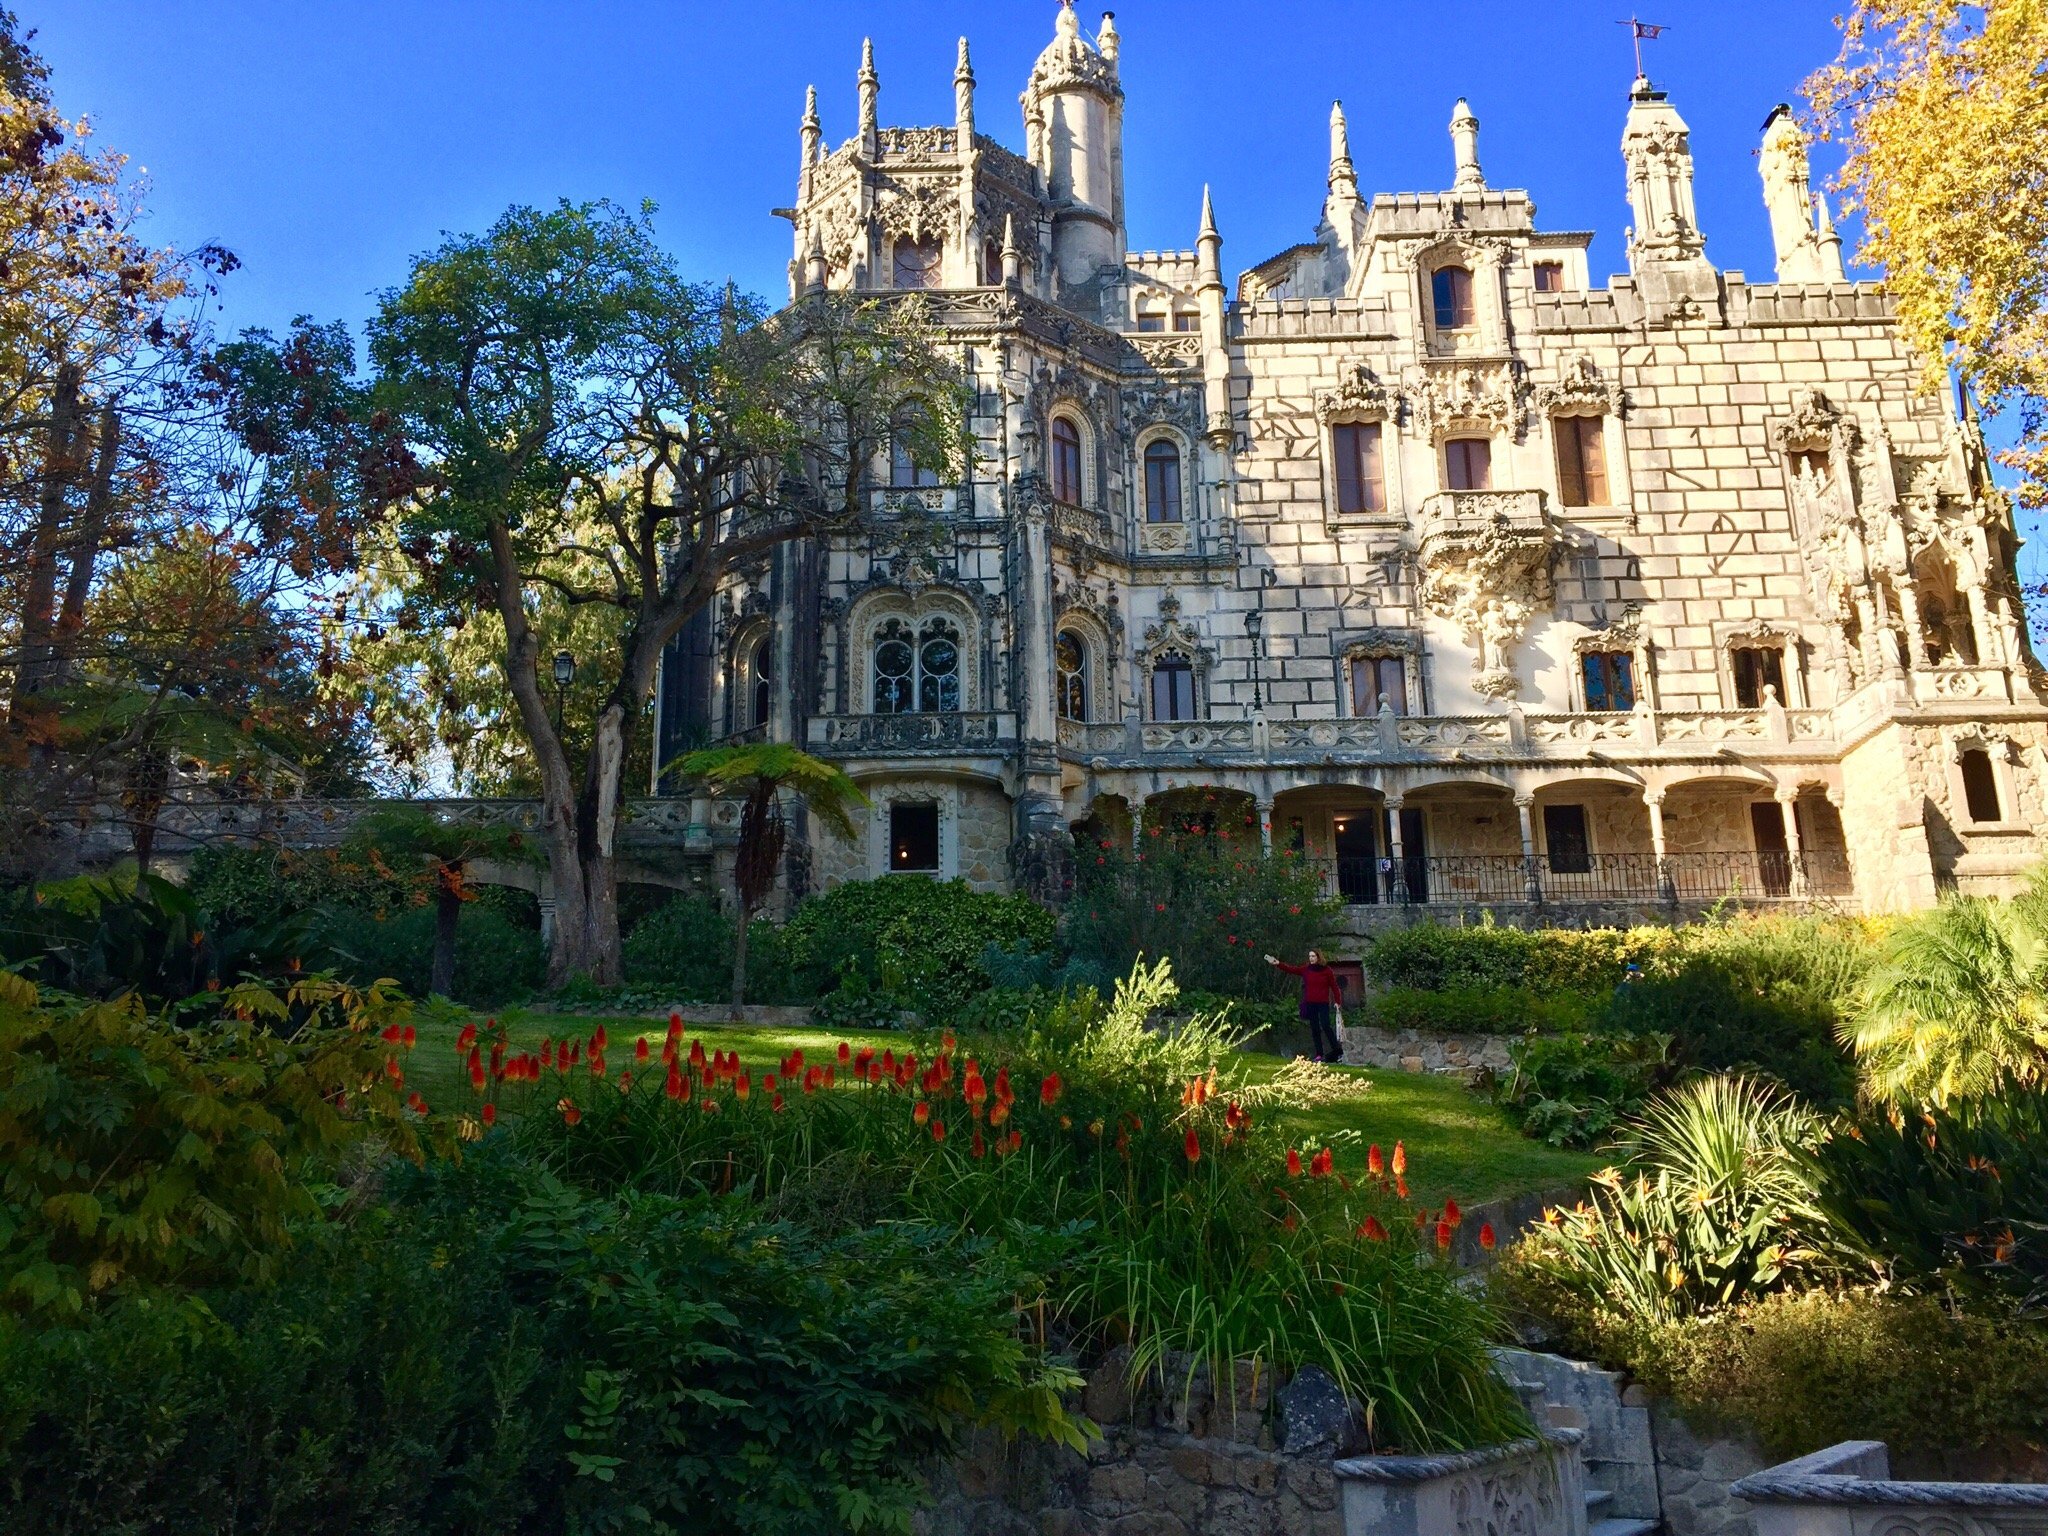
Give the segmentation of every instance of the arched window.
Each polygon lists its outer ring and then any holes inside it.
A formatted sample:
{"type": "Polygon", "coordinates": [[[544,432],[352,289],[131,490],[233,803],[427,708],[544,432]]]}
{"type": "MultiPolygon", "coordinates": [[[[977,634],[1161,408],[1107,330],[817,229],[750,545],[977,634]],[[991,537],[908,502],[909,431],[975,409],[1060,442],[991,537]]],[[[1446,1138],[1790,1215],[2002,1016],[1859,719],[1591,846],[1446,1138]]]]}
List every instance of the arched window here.
{"type": "Polygon", "coordinates": [[[1462,266],[1451,265],[1438,268],[1431,275],[1434,327],[1440,331],[1470,329],[1475,323],[1472,273],[1462,266]]]}
{"type": "Polygon", "coordinates": [[[1153,663],[1151,681],[1151,715],[1154,720],[1165,721],[1192,720],[1195,716],[1194,677],[1191,661],[1184,655],[1174,652],[1166,652],[1157,657],[1153,663]]]}
{"type": "Polygon", "coordinates": [[[1003,281],[1003,264],[1000,244],[992,237],[984,239],[982,246],[982,281],[987,286],[1000,286],[1003,281]]]}
{"type": "Polygon", "coordinates": [[[961,662],[958,630],[944,618],[930,618],[915,631],[904,620],[890,619],[878,629],[873,656],[873,713],[956,713],[961,707],[961,662]]]}
{"type": "Polygon", "coordinates": [[[1063,630],[1058,634],[1055,647],[1057,712],[1061,718],[1084,723],[1089,720],[1087,662],[1087,648],[1081,638],[1073,630],[1063,630]]]}
{"type": "Polygon", "coordinates": [[[1052,493],[1056,501],[1078,505],[1082,499],[1082,466],[1080,429],[1070,418],[1056,415],[1051,422],[1051,471],[1052,493]]]}
{"type": "Polygon", "coordinates": [[[893,268],[895,288],[917,290],[938,288],[940,281],[942,252],[937,242],[920,242],[898,241],[894,248],[893,268]]]}
{"type": "Polygon", "coordinates": [[[1171,441],[1157,438],[1143,451],[1146,521],[1153,523],[1177,523],[1182,521],[1181,456],[1178,447],[1171,441]]]}
{"type": "Polygon", "coordinates": [[[774,647],[772,635],[763,638],[754,649],[751,666],[752,678],[752,693],[749,725],[756,727],[765,727],[770,717],[772,698],[774,647]]]}

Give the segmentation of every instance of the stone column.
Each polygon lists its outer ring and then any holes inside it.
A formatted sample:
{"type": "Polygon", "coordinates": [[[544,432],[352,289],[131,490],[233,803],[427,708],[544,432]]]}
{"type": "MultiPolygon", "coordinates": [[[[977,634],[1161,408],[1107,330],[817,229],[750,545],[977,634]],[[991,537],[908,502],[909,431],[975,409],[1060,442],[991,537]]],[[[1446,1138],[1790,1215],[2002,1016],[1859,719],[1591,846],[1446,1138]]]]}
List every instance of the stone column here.
{"type": "Polygon", "coordinates": [[[1258,818],[1262,851],[1264,855],[1269,856],[1273,853],[1274,841],[1273,830],[1273,819],[1275,802],[1273,798],[1255,798],[1255,812],[1258,818]]]}
{"type": "Polygon", "coordinates": [[[1809,884],[1804,863],[1800,829],[1796,814],[1796,803],[1799,791],[1796,785],[1779,785],[1775,791],[1774,797],[1780,809],[1786,833],[1789,864],[1789,891],[1794,898],[1804,900],[1809,894],[1809,884]]]}
{"type": "Polygon", "coordinates": [[[1131,835],[1133,856],[1143,851],[1144,826],[1144,808],[1147,797],[1135,796],[1130,799],[1131,811],[1131,835]]]}
{"type": "Polygon", "coordinates": [[[1526,898],[1532,904],[1542,904],[1543,892],[1538,870],[1534,841],[1533,816],[1533,795],[1521,794],[1513,798],[1517,813],[1524,869],[1526,898]]]}
{"type": "Polygon", "coordinates": [[[1676,897],[1675,884],[1668,862],[1665,829],[1663,816],[1664,792],[1661,788],[1646,788],[1643,795],[1648,814],[1653,856],[1660,901],[1675,905],[1676,897]]]}
{"type": "Polygon", "coordinates": [[[1391,899],[1396,904],[1407,904],[1409,897],[1402,838],[1401,815],[1403,804],[1401,797],[1389,794],[1385,799],[1388,822],[1388,844],[1392,878],[1391,899]]]}

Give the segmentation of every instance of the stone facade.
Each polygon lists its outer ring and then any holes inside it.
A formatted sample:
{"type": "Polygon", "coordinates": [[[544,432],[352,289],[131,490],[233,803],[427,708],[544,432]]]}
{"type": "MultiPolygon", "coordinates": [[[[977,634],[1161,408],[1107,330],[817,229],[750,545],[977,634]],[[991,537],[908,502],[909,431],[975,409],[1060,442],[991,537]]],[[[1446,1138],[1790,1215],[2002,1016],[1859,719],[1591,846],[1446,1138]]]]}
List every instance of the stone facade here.
{"type": "Polygon", "coordinates": [[[2026,645],[2009,508],[1992,486],[1975,417],[1920,393],[1881,287],[1845,280],[1838,237],[1810,194],[1804,140],[1789,113],[1772,114],[1759,161],[1779,267],[1771,283],[1714,266],[1695,216],[1689,131],[1673,103],[1641,78],[1623,105],[1629,271],[1594,287],[1586,233],[1539,229],[1530,194],[1487,183],[1471,109],[1453,112],[1452,186],[1439,192],[1361,195],[1342,109],[1332,111],[1326,197],[1313,237],[1225,282],[1220,228],[1206,195],[1191,250],[1132,251],[1124,223],[1121,39],[1108,19],[1091,40],[1067,5],[1025,88],[1023,154],[978,131],[974,67],[961,42],[952,125],[884,128],[873,54],[862,60],[855,135],[828,149],[814,95],[801,124],[790,291],[916,292],[970,377],[974,461],[958,484],[878,463],[865,528],[777,551],[735,575],[721,607],[677,646],[661,691],[662,737],[765,731],[840,762],[876,799],[854,845],[814,845],[807,879],[823,883],[907,869],[1060,895],[1072,828],[1127,830],[1167,792],[1205,786],[1242,793],[1268,837],[1313,854],[1354,907],[1822,901],[1876,910],[1925,904],[1943,889],[2002,891],[2041,851],[2048,818],[2048,683],[2026,645]]]}

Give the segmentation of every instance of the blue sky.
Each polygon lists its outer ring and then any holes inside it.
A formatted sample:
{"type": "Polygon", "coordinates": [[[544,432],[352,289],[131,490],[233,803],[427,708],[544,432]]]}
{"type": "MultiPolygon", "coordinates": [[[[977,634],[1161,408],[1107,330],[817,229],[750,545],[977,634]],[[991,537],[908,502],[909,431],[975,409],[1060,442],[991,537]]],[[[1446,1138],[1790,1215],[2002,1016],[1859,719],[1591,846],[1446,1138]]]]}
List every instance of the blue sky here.
{"type": "MultiPolygon", "coordinates": [[[[59,103],[149,171],[155,237],[174,244],[220,241],[244,260],[222,294],[221,327],[284,326],[296,313],[358,321],[442,231],[479,230],[511,203],[602,197],[659,204],[658,228],[690,275],[781,297],[789,227],[769,212],[792,201],[804,85],[817,83],[828,141],[851,135],[860,39],[875,39],[884,123],[950,123],[955,39],[972,40],[981,130],[1021,149],[1018,91],[1054,24],[1053,0],[873,0],[864,4],[657,0],[11,0],[53,67],[59,103]]],[[[1344,100],[1363,191],[1441,189],[1452,177],[1447,124],[1456,97],[1471,99],[1489,182],[1531,191],[1542,228],[1595,230],[1594,280],[1621,267],[1625,204],[1618,144],[1632,69],[1624,0],[1403,4],[1329,0],[1129,0],[1117,8],[1126,99],[1126,186],[1133,247],[1191,245],[1204,183],[1212,184],[1231,274],[1310,234],[1323,196],[1329,102],[1344,100]]],[[[1837,0],[1780,0],[1773,4],[1637,0],[1666,33],[1645,47],[1649,69],[1692,125],[1700,216],[1713,260],[1767,280],[1772,258],[1753,153],[1766,112],[1835,53],[1837,0]]],[[[1100,2],[1081,6],[1092,34],[1100,2]]]]}

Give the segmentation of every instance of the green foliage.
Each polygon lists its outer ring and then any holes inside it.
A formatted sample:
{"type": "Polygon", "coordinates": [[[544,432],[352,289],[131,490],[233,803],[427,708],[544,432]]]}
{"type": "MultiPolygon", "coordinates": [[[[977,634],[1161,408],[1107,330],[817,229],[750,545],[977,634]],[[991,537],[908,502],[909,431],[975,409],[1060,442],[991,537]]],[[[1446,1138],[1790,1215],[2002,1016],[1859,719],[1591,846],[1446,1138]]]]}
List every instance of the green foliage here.
{"type": "Polygon", "coordinates": [[[1854,1093],[1854,1069],[1834,1040],[1835,999],[1822,997],[1801,979],[1783,980],[1739,951],[1724,947],[1688,955],[1673,973],[1647,975],[1617,989],[1606,1010],[1605,1027],[1612,1035],[1667,1038],[1679,1066],[1712,1072],[1743,1071],[1763,1073],[1787,1085],[1811,1103],[1844,1103],[1854,1093]]]}
{"type": "MultiPolygon", "coordinates": [[[[843,884],[801,903],[783,929],[784,963],[800,992],[815,996],[843,991],[842,1010],[859,1001],[867,1018],[893,1020],[904,1008],[935,1020],[991,984],[980,960],[989,945],[1051,948],[1057,931],[1053,915],[1026,896],[975,892],[963,881],[938,882],[921,876],[900,875],[843,884]]],[[[849,1026],[853,1019],[843,1014],[834,1021],[849,1026]]]]}
{"type": "Polygon", "coordinates": [[[1687,943],[1686,931],[1653,926],[1624,930],[1519,930],[1486,922],[1466,928],[1424,923],[1380,934],[1364,952],[1366,974],[1380,986],[1436,992],[1472,988],[1525,988],[1544,995],[1562,992],[1601,994],[1622,983],[1632,966],[1645,971],[1676,956],[1687,943]]]}
{"type": "Polygon", "coordinates": [[[2017,1309],[2037,1318],[2048,1310],[2048,1084],[2008,1080],[1995,1091],[1916,1112],[1885,1106],[1864,1112],[1835,1131],[1813,1154],[1812,1173],[1826,1237],[1846,1258],[1904,1289],[1952,1297],[1970,1306],[2017,1309]]]}
{"type": "Polygon", "coordinates": [[[1641,1112],[1651,1093],[1672,1078],[1671,1037],[1661,1034],[1621,1035],[1610,1032],[1570,1031],[1558,1034],[1530,1033],[1511,1047],[1511,1071],[1493,1085],[1493,1099],[1516,1116],[1527,1134],[1555,1146],[1588,1147],[1599,1145],[1623,1121],[1641,1112]]]}
{"type": "Polygon", "coordinates": [[[310,938],[302,915],[252,916],[246,926],[217,927],[186,891],[155,875],[70,882],[61,890],[20,889],[0,898],[0,960],[32,974],[46,986],[80,995],[106,998],[133,992],[155,1005],[170,1004],[249,977],[281,983],[299,975],[310,938]]]}
{"type": "Polygon", "coordinates": [[[1026,1346],[1013,1299],[1033,1286],[1016,1252],[909,1222],[832,1237],[765,1220],[742,1199],[588,1194],[497,1148],[455,1166],[391,1175],[391,1203],[308,1236],[272,1285],[193,1298],[142,1294],[74,1327],[0,1333],[0,1523],[23,1534],[272,1529],[318,1533],[540,1530],[762,1533],[908,1530],[924,1464],[976,1423],[1077,1440],[1059,1397],[1075,1378],[1026,1346]]]}
{"type": "Polygon", "coordinates": [[[1581,1348],[1597,1347],[1600,1328],[1610,1320],[1654,1324],[1737,1303],[1780,1287],[1820,1263],[1804,1239],[1814,1228],[1810,1182],[1800,1151],[1818,1135],[1815,1119],[1780,1088],[1738,1077],[1699,1079],[1659,1096],[1625,1138],[1626,1166],[1597,1176],[1591,1200],[1568,1211],[1552,1211],[1516,1245],[1501,1269],[1509,1295],[1581,1348]]]}
{"type": "Polygon", "coordinates": [[[1336,1146],[1319,1177],[1314,1147],[1299,1149],[1304,1171],[1289,1173],[1281,1116],[1304,1102],[1300,1073],[1254,1076],[1234,1048],[1239,1032],[1214,1018],[1156,1028],[1177,1001],[1163,967],[1135,974],[1107,1002],[1089,990],[1050,999],[994,1036],[918,1042],[916,1067],[881,1073],[871,1050],[836,1064],[840,1091],[819,1089],[807,1063],[786,1061],[775,1082],[709,1089],[697,1078],[686,1102],[671,1102],[651,1073],[625,1094],[600,1088],[579,1095],[576,1124],[552,1113],[520,1117],[516,1130],[570,1180],[594,1190],[654,1189],[682,1197],[729,1188],[752,1190],[770,1210],[847,1228],[909,1220],[1007,1242],[1035,1230],[1062,1236],[1038,1297],[1068,1345],[1085,1355],[1127,1343],[1135,1376],[1192,1356],[1224,1375],[1248,1361],[1282,1372],[1315,1362],[1368,1406],[1375,1443],[1420,1449],[1478,1444],[1519,1432],[1521,1415],[1486,1357],[1487,1310],[1438,1256],[1433,1212],[1420,1228],[1392,1173],[1373,1178],[1355,1141],[1336,1146]]]}
{"type": "Polygon", "coordinates": [[[2010,902],[1956,896],[1898,923],[1868,977],[1858,1013],[1842,1027],[1843,1040],[1854,1048],[1871,1093],[1902,1103],[1942,1102],[1989,1093],[2003,1077],[2038,1078],[2048,1071],[2048,869],[2037,871],[2028,893],[2010,902]]]}
{"type": "MultiPolygon", "coordinates": [[[[437,916],[431,907],[404,907],[384,916],[344,908],[321,913],[312,929],[324,962],[363,986],[384,977],[397,982],[409,995],[424,998],[430,994],[437,916]]],[[[545,952],[536,931],[514,923],[494,904],[480,903],[465,915],[456,934],[453,997],[476,1008],[501,1007],[538,993],[545,981],[545,952]]]]}
{"type": "Polygon", "coordinates": [[[1358,1022],[1395,1030],[1410,1029],[1432,1033],[1513,1034],[1526,1031],[1557,1032],[1586,1029],[1595,1015],[1595,1005],[1584,994],[1568,990],[1543,992],[1524,985],[1461,985],[1438,990],[1394,986],[1372,995],[1358,1022]]]}
{"type": "Polygon", "coordinates": [[[1972,1476],[1971,1458],[2037,1454],[2048,1441],[2048,1333],[2035,1323],[1954,1314],[1933,1300],[1859,1291],[1773,1294],[1724,1311],[1648,1327],[1611,1328],[1601,1336],[1598,1357],[1641,1378],[1697,1419],[1738,1425],[1756,1436],[1772,1457],[1795,1457],[1849,1439],[1883,1440],[1902,1474],[1972,1476]]]}
{"type": "Polygon", "coordinates": [[[1231,797],[1212,797],[1198,829],[1150,824],[1135,856],[1117,840],[1079,851],[1076,888],[1065,913],[1064,936],[1073,953],[1107,974],[1122,975],[1142,959],[1168,959],[1191,988],[1245,998],[1279,998],[1295,988],[1294,979],[1264,964],[1266,952],[1298,961],[1307,948],[1323,944],[1334,927],[1340,904],[1325,892],[1321,871],[1289,849],[1269,856],[1261,851],[1255,811],[1236,818],[1231,797]]]}
{"type": "Polygon", "coordinates": [[[624,977],[629,986],[659,988],[677,1002],[708,1002],[717,1000],[729,990],[733,937],[733,923],[714,901],[702,896],[680,896],[644,916],[628,933],[623,946],[624,977]]]}
{"type": "Polygon", "coordinates": [[[416,1157],[420,1143],[399,1107],[404,1002],[374,989],[360,993],[324,978],[303,979],[282,994],[248,983],[220,992],[209,1015],[174,1022],[150,1013],[134,994],[109,1002],[45,1001],[31,984],[11,975],[0,980],[0,1297],[13,1306],[76,1313],[97,1295],[134,1282],[265,1277],[275,1268],[291,1222],[315,1210],[302,1160],[352,1142],[372,1123],[391,1146],[416,1157]],[[294,1017],[314,1020],[288,1039],[274,1027],[294,1017]]]}

